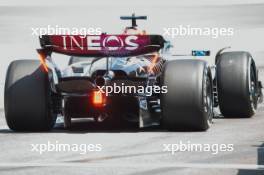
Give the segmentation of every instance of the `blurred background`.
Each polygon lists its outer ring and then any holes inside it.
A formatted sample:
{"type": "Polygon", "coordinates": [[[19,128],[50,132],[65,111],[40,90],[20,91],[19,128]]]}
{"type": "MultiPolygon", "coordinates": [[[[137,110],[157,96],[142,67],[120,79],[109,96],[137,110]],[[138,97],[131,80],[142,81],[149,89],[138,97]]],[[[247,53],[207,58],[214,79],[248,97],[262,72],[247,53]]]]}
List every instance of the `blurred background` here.
{"type": "MultiPolygon", "coordinates": [[[[212,56],[207,58],[208,62],[213,62],[215,53],[220,49],[227,46],[231,46],[233,50],[245,50],[251,52],[256,62],[259,67],[264,66],[264,50],[263,46],[264,36],[264,0],[199,0],[201,1],[189,0],[184,1],[176,0],[132,0],[117,0],[113,1],[101,0],[77,0],[73,1],[55,0],[35,1],[37,0],[0,0],[0,50],[1,54],[0,63],[0,108],[3,108],[3,95],[6,70],[11,61],[17,59],[38,59],[35,49],[40,47],[38,37],[32,34],[32,28],[52,26],[86,28],[101,28],[102,32],[113,33],[121,33],[125,26],[130,25],[130,21],[119,21],[119,15],[130,15],[135,12],[138,15],[148,15],[148,21],[138,21],[139,27],[153,34],[164,34],[164,28],[177,27],[180,25],[190,25],[193,27],[217,27],[234,28],[234,36],[220,36],[216,39],[209,36],[177,36],[173,38],[167,37],[174,44],[173,53],[189,53],[193,49],[202,49],[211,50],[212,56]]],[[[53,55],[61,68],[65,67],[68,61],[67,56],[53,55]]]]}

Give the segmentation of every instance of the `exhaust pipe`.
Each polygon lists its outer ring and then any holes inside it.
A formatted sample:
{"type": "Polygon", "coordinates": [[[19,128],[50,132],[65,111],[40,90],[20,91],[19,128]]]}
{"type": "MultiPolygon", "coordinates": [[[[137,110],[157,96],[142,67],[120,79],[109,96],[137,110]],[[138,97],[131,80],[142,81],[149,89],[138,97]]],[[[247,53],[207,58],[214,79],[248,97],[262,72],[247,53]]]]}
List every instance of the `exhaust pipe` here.
{"type": "Polygon", "coordinates": [[[108,74],[104,75],[105,76],[100,76],[96,78],[95,78],[94,82],[96,86],[102,87],[103,86],[107,86],[113,78],[114,77],[114,73],[113,71],[109,71],[108,74]]]}
{"type": "Polygon", "coordinates": [[[106,77],[101,76],[99,77],[97,77],[94,81],[95,85],[101,87],[106,85],[106,81],[108,81],[104,78],[106,77]]]}

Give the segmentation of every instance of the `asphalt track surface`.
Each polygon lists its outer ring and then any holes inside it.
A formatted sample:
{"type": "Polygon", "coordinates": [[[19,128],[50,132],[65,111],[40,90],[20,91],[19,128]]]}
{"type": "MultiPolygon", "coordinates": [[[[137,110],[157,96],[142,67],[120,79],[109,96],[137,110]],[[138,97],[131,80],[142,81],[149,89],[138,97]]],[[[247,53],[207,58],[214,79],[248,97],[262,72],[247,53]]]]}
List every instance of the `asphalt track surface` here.
{"type": "Polygon", "coordinates": [[[55,128],[51,132],[33,133],[16,133],[8,129],[5,122],[3,109],[1,112],[0,123],[0,174],[36,174],[40,175],[53,174],[83,174],[87,175],[102,174],[126,174],[130,175],[139,174],[145,175],[166,174],[210,174],[220,175],[224,174],[245,175],[264,175],[264,140],[263,135],[264,127],[264,106],[260,105],[256,114],[253,118],[245,119],[226,119],[219,117],[214,119],[212,127],[206,132],[168,132],[159,128],[110,130],[89,121],[75,121],[72,131],[64,130],[62,122],[58,121],[55,128]],[[68,151],[54,152],[42,152],[32,151],[33,146],[30,144],[47,144],[48,142],[53,143],[80,144],[101,144],[101,151],[95,152],[87,152],[87,154],[80,154],[81,152],[68,151]],[[213,151],[188,151],[171,153],[164,151],[165,146],[162,144],[176,144],[180,142],[184,143],[213,144],[233,144],[233,151],[219,152],[213,155],[213,151]]]}

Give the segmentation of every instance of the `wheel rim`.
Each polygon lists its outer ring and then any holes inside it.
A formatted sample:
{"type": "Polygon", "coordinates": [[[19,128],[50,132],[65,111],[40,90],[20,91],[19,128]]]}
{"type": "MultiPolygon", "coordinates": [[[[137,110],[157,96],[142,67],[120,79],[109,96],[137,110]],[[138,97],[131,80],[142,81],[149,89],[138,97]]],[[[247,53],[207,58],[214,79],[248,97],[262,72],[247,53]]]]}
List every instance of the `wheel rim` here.
{"type": "Polygon", "coordinates": [[[249,72],[248,70],[249,74],[248,76],[249,78],[249,92],[250,104],[253,111],[255,112],[255,111],[257,107],[256,92],[257,92],[256,89],[256,77],[254,73],[254,70],[251,62],[249,65],[249,72]]]}
{"type": "Polygon", "coordinates": [[[204,111],[205,112],[207,116],[207,121],[209,126],[212,122],[213,116],[213,100],[212,83],[210,77],[211,76],[207,74],[209,73],[205,74],[206,77],[204,78],[205,80],[203,88],[204,92],[203,93],[204,111]]]}

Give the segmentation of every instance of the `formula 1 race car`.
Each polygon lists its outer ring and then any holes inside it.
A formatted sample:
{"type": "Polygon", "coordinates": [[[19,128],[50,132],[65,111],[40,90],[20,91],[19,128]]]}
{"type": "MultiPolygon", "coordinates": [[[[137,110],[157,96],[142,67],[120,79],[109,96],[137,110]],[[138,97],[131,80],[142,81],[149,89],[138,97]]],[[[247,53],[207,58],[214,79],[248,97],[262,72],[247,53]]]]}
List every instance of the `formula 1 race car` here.
{"type": "Polygon", "coordinates": [[[144,16],[133,16],[122,16],[121,20],[132,20],[132,26],[126,27],[124,33],[117,35],[111,35],[104,33],[100,35],[44,35],[40,36],[41,49],[37,49],[40,60],[16,60],[10,64],[6,75],[5,90],[5,116],[9,128],[16,131],[40,131],[52,129],[59,114],[63,115],[65,128],[71,128],[72,118],[91,118],[96,122],[101,122],[112,127],[135,125],[142,127],[159,125],[169,130],[195,130],[206,131],[210,126],[215,113],[214,108],[219,107],[223,117],[240,117],[247,118],[253,116],[257,108],[257,104],[262,101],[261,83],[258,79],[258,72],[252,56],[247,52],[242,51],[228,52],[222,49],[218,52],[215,58],[215,65],[209,66],[207,62],[196,57],[199,56],[209,56],[211,51],[193,50],[190,55],[183,56],[176,60],[174,55],[167,54],[171,44],[160,35],[149,35],[137,29],[136,20],[148,18],[144,16]],[[57,66],[51,56],[53,52],[71,56],[67,68],[61,71],[57,66]]]}

